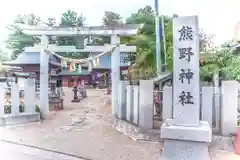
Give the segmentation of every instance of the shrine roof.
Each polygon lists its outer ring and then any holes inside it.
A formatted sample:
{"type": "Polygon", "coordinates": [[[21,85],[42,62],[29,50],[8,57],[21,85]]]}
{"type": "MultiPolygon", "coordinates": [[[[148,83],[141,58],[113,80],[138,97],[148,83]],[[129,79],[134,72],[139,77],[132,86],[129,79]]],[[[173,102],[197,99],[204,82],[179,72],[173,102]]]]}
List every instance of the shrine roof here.
{"type": "Polygon", "coordinates": [[[157,84],[158,84],[165,81],[169,79],[172,79],[172,73],[170,72],[164,72],[162,73],[156,77],[154,78],[153,79],[154,83],[157,84]]]}
{"type": "MultiPolygon", "coordinates": [[[[35,64],[40,64],[40,52],[23,52],[18,55],[18,56],[15,60],[9,61],[4,62],[4,64],[9,65],[18,65],[35,64]]],[[[56,66],[60,65],[60,63],[56,57],[55,56],[51,56],[50,59],[49,63],[52,65],[56,65],[56,66]]]]}

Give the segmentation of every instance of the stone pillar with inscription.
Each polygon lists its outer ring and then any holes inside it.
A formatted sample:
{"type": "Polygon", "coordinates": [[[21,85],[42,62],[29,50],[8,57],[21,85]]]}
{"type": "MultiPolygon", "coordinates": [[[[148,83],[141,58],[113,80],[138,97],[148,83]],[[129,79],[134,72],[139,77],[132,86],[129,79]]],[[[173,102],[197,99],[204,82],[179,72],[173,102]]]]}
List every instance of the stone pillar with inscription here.
{"type": "Polygon", "coordinates": [[[212,137],[212,132],[208,122],[200,121],[200,91],[199,68],[199,39],[198,16],[187,16],[185,17],[180,17],[174,18],[173,23],[173,85],[173,119],[166,119],[162,126],[161,131],[161,136],[164,140],[164,148],[160,160],[210,160],[210,156],[208,150],[208,146],[211,141],[212,137]]]}

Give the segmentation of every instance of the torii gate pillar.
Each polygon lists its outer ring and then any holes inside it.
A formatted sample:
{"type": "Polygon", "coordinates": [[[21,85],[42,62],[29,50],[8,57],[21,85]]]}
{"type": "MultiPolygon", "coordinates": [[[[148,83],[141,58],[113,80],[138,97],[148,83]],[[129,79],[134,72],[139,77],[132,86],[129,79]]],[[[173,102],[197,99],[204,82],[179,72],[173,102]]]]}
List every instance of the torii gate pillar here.
{"type": "Polygon", "coordinates": [[[41,118],[45,119],[46,118],[47,118],[49,111],[49,105],[48,88],[49,70],[49,55],[45,50],[49,44],[49,40],[47,36],[43,35],[41,38],[41,46],[42,44],[40,55],[40,106],[41,118]]]}
{"type": "Polygon", "coordinates": [[[118,106],[118,86],[120,83],[120,45],[119,47],[120,41],[120,36],[116,35],[112,35],[111,38],[111,44],[114,45],[118,45],[114,50],[111,55],[111,71],[112,87],[112,115],[116,117],[117,117],[118,106]]]}

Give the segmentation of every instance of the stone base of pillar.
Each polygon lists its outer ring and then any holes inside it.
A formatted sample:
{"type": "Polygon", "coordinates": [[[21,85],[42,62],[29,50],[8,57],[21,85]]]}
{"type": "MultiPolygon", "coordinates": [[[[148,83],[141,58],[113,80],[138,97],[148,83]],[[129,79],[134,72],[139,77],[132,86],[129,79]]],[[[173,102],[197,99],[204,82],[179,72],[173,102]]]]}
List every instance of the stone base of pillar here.
{"type": "Polygon", "coordinates": [[[192,127],[178,126],[172,125],[173,123],[173,119],[167,119],[162,126],[161,131],[161,136],[164,140],[164,146],[163,151],[159,159],[164,160],[209,160],[211,159],[209,153],[208,148],[210,143],[212,139],[212,131],[208,123],[209,122],[201,121],[198,127],[192,127]]]}
{"type": "Polygon", "coordinates": [[[80,102],[80,99],[74,99],[70,102],[76,103],[80,102]]]}
{"type": "Polygon", "coordinates": [[[40,121],[40,114],[38,113],[21,113],[18,115],[14,115],[8,114],[10,115],[5,115],[2,117],[0,117],[0,126],[10,125],[23,124],[21,123],[35,122],[40,121]]]}
{"type": "Polygon", "coordinates": [[[208,147],[208,143],[195,142],[191,141],[187,141],[175,140],[165,139],[164,142],[164,148],[162,154],[159,159],[160,160],[209,160],[211,159],[209,154],[208,147]]]}

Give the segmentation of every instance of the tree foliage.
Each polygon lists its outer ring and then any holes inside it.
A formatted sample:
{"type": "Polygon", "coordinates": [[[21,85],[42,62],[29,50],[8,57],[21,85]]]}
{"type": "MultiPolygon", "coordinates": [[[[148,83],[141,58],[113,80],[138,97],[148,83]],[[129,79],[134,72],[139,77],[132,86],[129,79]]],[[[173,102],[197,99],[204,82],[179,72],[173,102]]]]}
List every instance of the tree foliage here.
{"type": "Polygon", "coordinates": [[[62,14],[60,25],[61,26],[69,27],[70,26],[78,26],[80,27],[84,25],[85,17],[84,19],[83,15],[78,15],[78,13],[72,10],[68,10],[62,14]]]}
{"type": "MultiPolygon", "coordinates": [[[[17,15],[13,23],[18,23],[31,25],[35,25],[44,24],[50,27],[63,26],[61,27],[81,26],[79,27],[83,26],[85,19],[82,15],[78,15],[75,11],[69,10],[68,10],[62,14],[61,20],[59,24],[57,24],[57,22],[55,18],[50,18],[45,22],[43,22],[40,18],[33,14],[23,15],[17,15]]],[[[23,34],[19,28],[14,25],[8,25],[8,29],[10,30],[10,34],[8,35],[8,39],[6,40],[7,48],[12,50],[12,59],[14,59],[23,51],[24,47],[31,46],[32,46],[36,43],[40,43],[39,37],[34,37],[23,34]]],[[[57,37],[57,39],[52,39],[52,37],[49,37],[51,43],[55,43],[58,45],[75,45],[76,43],[75,41],[75,37],[57,37]]],[[[66,56],[73,57],[79,57],[79,54],[74,53],[70,53],[66,56]]]]}
{"type": "MultiPolygon", "coordinates": [[[[60,23],[60,27],[71,27],[75,26],[82,27],[84,24],[85,19],[82,15],[78,15],[78,13],[72,10],[68,10],[62,14],[60,23]]],[[[76,44],[76,40],[75,37],[58,37],[56,43],[59,45],[74,45],[76,44]]]]}
{"type": "MultiPolygon", "coordinates": [[[[106,11],[105,13],[104,11],[104,17],[103,15],[102,22],[105,27],[108,27],[113,28],[117,26],[118,26],[123,23],[122,20],[122,16],[121,18],[120,14],[110,11],[106,11]]],[[[106,43],[109,44],[111,43],[111,37],[101,36],[94,36],[96,37],[91,37],[93,38],[92,43],[94,45],[102,45],[106,43]]]]}
{"type": "MultiPolygon", "coordinates": [[[[132,45],[136,45],[137,47],[137,52],[135,58],[136,60],[134,66],[132,70],[137,72],[138,68],[142,69],[139,74],[147,75],[146,74],[150,73],[154,73],[156,62],[156,45],[155,36],[156,38],[155,31],[155,19],[154,10],[149,6],[144,6],[146,7],[140,9],[135,13],[134,13],[129,17],[126,19],[126,23],[129,24],[143,24],[143,26],[139,31],[137,35],[131,37],[123,38],[124,43],[128,43],[132,45]],[[150,70],[154,70],[152,71],[150,72],[150,70]],[[147,73],[144,72],[146,71],[147,73]]],[[[166,39],[167,45],[166,43],[167,53],[167,61],[168,59],[167,66],[170,71],[172,67],[172,60],[171,62],[172,56],[172,17],[164,16],[164,22],[166,39]]],[[[164,63],[164,59],[163,44],[161,44],[162,46],[161,56],[162,58],[162,64],[164,63]]]]}
{"type": "Polygon", "coordinates": [[[120,14],[110,11],[106,11],[104,14],[103,20],[103,24],[106,26],[114,26],[118,25],[122,23],[122,16],[121,18],[120,14]]]}
{"type": "MultiPolygon", "coordinates": [[[[34,46],[32,45],[40,40],[39,39],[38,37],[34,37],[23,34],[19,28],[14,25],[8,25],[8,29],[10,30],[10,34],[8,35],[8,39],[6,40],[7,48],[11,50],[12,50],[12,59],[14,59],[22,52],[24,47],[30,46],[34,46]]],[[[14,23],[28,24],[33,25],[37,25],[41,23],[41,19],[33,14],[29,14],[27,15],[19,15],[15,17],[14,23]]]]}
{"type": "Polygon", "coordinates": [[[203,63],[201,69],[201,76],[202,80],[208,81],[209,79],[210,81],[213,79],[211,79],[214,73],[216,72],[220,72],[221,76],[222,79],[227,80],[240,80],[240,59],[239,55],[237,55],[231,47],[227,47],[227,46],[213,53],[212,52],[213,56],[207,58],[201,63],[203,63]]]}

